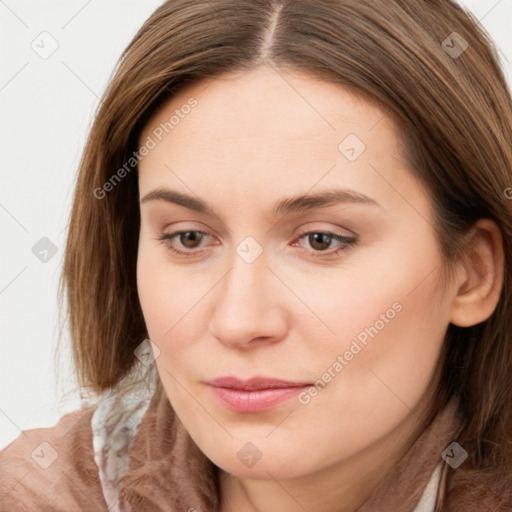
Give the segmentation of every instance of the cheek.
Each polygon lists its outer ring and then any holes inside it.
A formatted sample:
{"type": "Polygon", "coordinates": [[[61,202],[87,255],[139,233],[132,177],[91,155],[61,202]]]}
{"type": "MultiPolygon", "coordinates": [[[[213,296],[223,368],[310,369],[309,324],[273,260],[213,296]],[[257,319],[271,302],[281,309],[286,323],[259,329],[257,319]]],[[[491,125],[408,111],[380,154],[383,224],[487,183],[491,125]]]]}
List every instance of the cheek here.
{"type": "Polygon", "coordinates": [[[161,330],[171,328],[169,324],[173,317],[172,313],[174,306],[182,300],[184,294],[189,291],[182,279],[179,270],[178,273],[169,262],[166,253],[165,246],[156,241],[151,239],[149,234],[141,232],[137,258],[137,285],[139,297],[146,321],[161,334],[161,330]],[[156,328],[160,322],[161,329],[156,328]]]}
{"type": "Polygon", "coordinates": [[[139,299],[149,337],[160,350],[161,356],[156,361],[160,371],[162,365],[173,374],[186,368],[193,371],[197,366],[197,359],[194,360],[196,344],[204,332],[207,319],[204,308],[208,291],[214,286],[214,282],[205,278],[204,271],[198,270],[197,275],[181,270],[169,262],[163,247],[152,247],[149,243],[140,243],[137,262],[137,285],[139,299]]]}
{"type": "Polygon", "coordinates": [[[394,276],[392,282],[386,282],[366,289],[362,288],[355,290],[338,302],[337,311],[330,311],[331,324],[342,342],[337,346],[338,350],[356,352],[361,347],[357,358],[366,365],[377,364],[381,361],[387,361],[399,367],[408,361],[417,365],[430,365],[435,358],[448,323],[446,306],[436,287],[437,274],[412,291],[410,275],[414,273],[414,267],[399,276],[394,276]]]}
{"type": "Polygon", "coordinates": [[[177,320],[176,314],[180,309],[179,304],[183,302],[183,295],[187,290],[180,281],[179,273],[171,272],[169,264],[165,262],[161,256],[163,252],[162,248],[149,247],[149,243],[141,242],[139,246],[137,261],[137,285],[139,299],[150,338],[156,342],[162,339],[165,333],[172,329],[177,320]]]}
{"type": "Polygon", "coordinates": [[[195,322],[190,322],[188,317],[193,313],[192,304],[188,305],[188,300],[197,302],[197,297],[188,299],[184,296],[190,292],[179,272],[171,271],[170,266],[160,255],[161,251],[154,248],[147,248],[140,244],[137,265],[137,283],[139,299],[149,337],[160,350],[160,355],[156,358],[155,363],[167,396],[175,410],[184,411],[192,405],[189,401],[187,395],[183,396],[180,392],[180,386],[176,385],[175,378],[180,382],[183,380],[179,370],[182,366],[191,367],[183,362],[189,354],[190,343],[182,343],[178,340],[192,340],[193,332],[184,332],[195,322]]]}
{"type": "MultiPolygon", "coordinates": [[[[329,328],[332,335],[321,325],[324,330],[323,342],[308,347],[308,355],[315,361],[316,377],[322,380],[329,380],[329,372],[335,376],[325,388],[334,392],[342,407],[353,412],[393,405],[395,410],[404,409],[404,403],[414,407],[427,387],[438,359],[449,320],[449,304],[436,287],[440,278],[441,259],[434,240],[419,247],[419,234],[415,241],[417,245],[405,242],[373,251],[371,261],[360,260],[344,272],[332,275],[326,287],[318,287],[319,293],[310,294],[307,302],[329,328]]],[[[305,320],[299,328],[302,332],[312,333],[305,320]]],[[[300,289],[305,293],[309,281],[299,281],[300,289]]],[[[334,395],[322,390],[319,394],[330,400],[334,395]]],[[[321,322],[310,322],[310,327],[321,322]]],[[[385,407],[380,412],[386,417],[385,407]]],[[[431,240],[424,235],[423,240],[431,240]]]]}
{"type": "Polygon", "coordinates": [[[151,338],[163,328],[163,313],[167,307],[167,300],[164,292],[166,287],[162,285],[162,277],[159,265],[152,265],[149,251],[140,245],[139,248],[137,262],[137,286],[139,299],[148,331],[151,338]]]}

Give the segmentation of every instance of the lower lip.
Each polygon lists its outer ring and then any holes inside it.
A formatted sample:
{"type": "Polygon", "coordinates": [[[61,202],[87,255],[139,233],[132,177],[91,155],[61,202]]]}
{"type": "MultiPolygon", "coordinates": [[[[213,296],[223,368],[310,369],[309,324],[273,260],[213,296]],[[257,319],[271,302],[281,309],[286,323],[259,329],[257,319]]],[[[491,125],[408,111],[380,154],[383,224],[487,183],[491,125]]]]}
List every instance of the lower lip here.
{"type": "Polygon", "coordinates": [[[280,388],[276,388],[250,391],[219,387],[208,385],[221,404],[234,411],[239,412],[260,412],[275,406],[295,396],[309,387],[309,385],[300,387],[280,388]]]}

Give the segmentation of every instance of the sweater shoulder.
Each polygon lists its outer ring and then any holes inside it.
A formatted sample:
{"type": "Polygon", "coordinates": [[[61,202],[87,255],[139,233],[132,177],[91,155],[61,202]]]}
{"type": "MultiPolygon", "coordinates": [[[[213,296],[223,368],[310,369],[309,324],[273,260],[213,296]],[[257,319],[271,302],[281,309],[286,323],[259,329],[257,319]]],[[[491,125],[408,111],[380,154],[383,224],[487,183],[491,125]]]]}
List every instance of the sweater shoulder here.
{"type": "Polygon", "coordinates": [[[98,469],[94,459],[91,424],[91,419],[95,406],[87,406],[63,415],[55,425],[51,427],[25,430],[0,452],[0,509],[5,512],[28,510],[34,511],[107,510],[98,476],[98,469]]]}

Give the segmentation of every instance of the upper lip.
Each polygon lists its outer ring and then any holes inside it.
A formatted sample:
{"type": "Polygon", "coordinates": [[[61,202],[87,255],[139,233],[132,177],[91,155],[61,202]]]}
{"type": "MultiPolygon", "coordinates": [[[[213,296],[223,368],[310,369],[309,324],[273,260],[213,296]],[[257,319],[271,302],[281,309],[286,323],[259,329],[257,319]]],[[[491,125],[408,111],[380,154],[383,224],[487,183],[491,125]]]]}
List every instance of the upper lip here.
{"type": "Polygon", "coordinates": [[[208,381],[207,383],[213,386],[233,389],[252,390],[297,387],[302,387],[307,385],[311,385],[311,383],[305,382],[287,381],[268,377],[258,376],[245,380],[232,376],[228,376],[224,377],[219,377],[208,381]]]}

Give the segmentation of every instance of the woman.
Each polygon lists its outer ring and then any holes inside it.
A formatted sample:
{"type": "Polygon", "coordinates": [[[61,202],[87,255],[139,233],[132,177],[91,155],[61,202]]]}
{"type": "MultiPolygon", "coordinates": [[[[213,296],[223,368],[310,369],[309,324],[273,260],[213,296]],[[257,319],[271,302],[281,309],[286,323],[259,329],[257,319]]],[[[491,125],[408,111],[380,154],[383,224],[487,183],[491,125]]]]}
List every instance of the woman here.
{"type": "Polygon", "coordinates": [[[512,239],[512,102],[493,44],[472,15],[450,1],[210,1],[167,1],[147,20],[124,53],[99,108],[80,164],[63,272],[78,379],[83,388],[97,392],[98,402],[64,416],[54,428],[26,431],[1,453],[3,510],[264,511],[433,511],[512,510],[512,413],[510,319],[512,239]]]}

